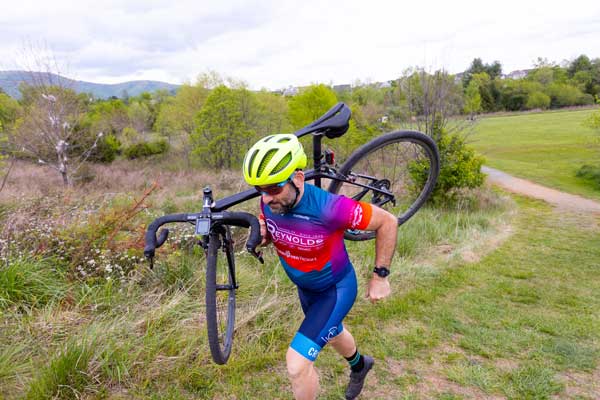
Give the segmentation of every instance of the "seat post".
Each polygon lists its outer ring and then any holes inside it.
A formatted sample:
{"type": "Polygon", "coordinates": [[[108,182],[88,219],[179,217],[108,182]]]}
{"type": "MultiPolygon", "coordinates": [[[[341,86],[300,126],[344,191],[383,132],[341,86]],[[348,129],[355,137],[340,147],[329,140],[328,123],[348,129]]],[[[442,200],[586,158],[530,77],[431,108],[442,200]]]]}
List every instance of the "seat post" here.
{"type": "Polygon", "coordinates": [[[321,180],[318,174],[320,173],[321,160],[322,156],[321,151],[322,151],[321,144],[322,136],[319,132],[319,134],[313,134],[313,155],[314,169],[318,176],[314,180],[315,186],[321,188],[321,180]]]}

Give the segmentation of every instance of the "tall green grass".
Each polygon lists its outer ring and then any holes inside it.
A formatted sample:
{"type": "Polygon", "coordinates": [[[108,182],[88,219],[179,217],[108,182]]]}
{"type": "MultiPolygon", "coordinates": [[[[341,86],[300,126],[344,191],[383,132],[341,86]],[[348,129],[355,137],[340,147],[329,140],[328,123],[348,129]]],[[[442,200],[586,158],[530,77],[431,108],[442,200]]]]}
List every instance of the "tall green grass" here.
{"type": "Polygon", "coordinates": [[[30,257],[11,259],[4,265],[0,266],[0,310],[12,307],[19,307],[27,309],[45,305],[51,302],[59,300],[63,298],[69,287],[64,274],[52,259],[38,259],[30,257]]]}

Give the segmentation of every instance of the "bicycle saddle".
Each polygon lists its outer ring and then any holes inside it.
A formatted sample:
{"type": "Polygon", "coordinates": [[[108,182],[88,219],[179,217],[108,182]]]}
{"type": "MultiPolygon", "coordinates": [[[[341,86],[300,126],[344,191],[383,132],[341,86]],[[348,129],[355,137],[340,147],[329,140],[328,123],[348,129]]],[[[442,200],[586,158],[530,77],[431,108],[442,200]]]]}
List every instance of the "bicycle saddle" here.
{"type": "Polygon", "coordinates": [[[300,137],[310,133],[318,132],[324,134],[330,139],[342,136],[349,128],[349,120],[351,116],[350,108],[344,103],[340,102],[333,107],[318,119],[305,127],[294,133],[296,136],[300,137]]]}

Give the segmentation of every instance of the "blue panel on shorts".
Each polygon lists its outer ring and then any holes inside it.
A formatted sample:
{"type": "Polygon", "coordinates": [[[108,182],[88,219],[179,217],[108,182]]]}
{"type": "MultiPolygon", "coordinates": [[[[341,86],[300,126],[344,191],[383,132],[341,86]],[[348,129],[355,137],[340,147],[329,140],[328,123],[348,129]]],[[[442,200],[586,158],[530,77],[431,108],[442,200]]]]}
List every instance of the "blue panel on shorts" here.
{"type": "Polygon", "coordinates": [[[290,345],[290,347],[306,358],[311,361],[315,361],[321,349],[321,347],[298,331],[295,336],[290,345]]]}

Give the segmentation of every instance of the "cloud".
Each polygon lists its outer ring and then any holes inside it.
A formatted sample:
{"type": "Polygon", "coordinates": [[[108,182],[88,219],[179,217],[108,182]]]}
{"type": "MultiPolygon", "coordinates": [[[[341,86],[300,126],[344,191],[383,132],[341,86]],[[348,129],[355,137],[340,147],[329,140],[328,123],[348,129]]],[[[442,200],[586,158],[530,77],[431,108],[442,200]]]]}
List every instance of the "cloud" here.
{"type": "Polygon", "coordinates": [[[227,1],[158,0],[56,1],[44,3],[30,0],[24,0],[4,7],[0,20],[0,68],[15,58],[15,51],[24,40],[41,41],[48,44],[58,59],[70,65],[77,78],[112,83],[128,79],[163,79],[175,83],[194,79],[199,73],[213,69],[224,75],[246,80],[255,88],[274,88],[318,82],[347,83],[359,79],[385,80],[397,77],[408,67],[417,65],[432,69],[445,68],[451,72],[459,72],[467,68],[474,57],[481,57],[485,62],[500,61],[505,70],[527,68],[538,55],[557,61],[583,53],[598,58],[597,39],[600,35],[600,6],[593,0],[572,0],[568,7],[540,0],[523,1],[507,0],[490,9],[475,1],[459,0],[452,2],[394,2],[379,0],[345,0],[342,4],[315,0],[293,1],[227,1]]]}

